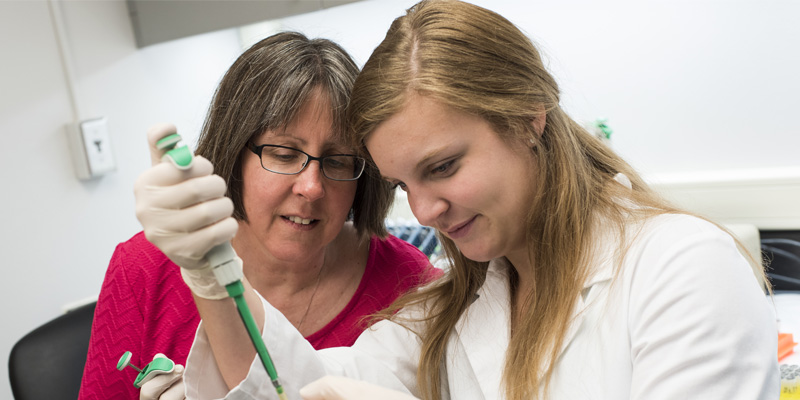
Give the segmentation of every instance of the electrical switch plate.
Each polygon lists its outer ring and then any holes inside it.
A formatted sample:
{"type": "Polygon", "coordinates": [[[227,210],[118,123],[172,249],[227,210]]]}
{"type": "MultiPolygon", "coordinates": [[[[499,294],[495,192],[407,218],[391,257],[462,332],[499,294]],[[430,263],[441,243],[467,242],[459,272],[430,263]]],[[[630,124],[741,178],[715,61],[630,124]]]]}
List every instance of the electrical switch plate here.
{"type": "Polygon", "coordinates": [[[110,141],[110,136],[108,130],[106,118],[96,118],[98,119],[87,120],[69,126],[68,131],[74,164],[78,178],[84,180],[96,178],[116,169],[115,162],[110,141]]]}

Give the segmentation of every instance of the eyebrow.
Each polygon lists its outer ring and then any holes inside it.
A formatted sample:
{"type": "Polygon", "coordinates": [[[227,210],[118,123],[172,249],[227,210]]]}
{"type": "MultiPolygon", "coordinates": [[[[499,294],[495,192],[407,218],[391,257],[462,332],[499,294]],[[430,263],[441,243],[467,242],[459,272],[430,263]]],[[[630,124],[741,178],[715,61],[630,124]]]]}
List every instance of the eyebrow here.
{"type": "Polygon", "coordinates": [[[267,135],[267,137],[288,137],[298,141],[299,142],[304,145],[307,144],[305,140],[287,132],[285,128],[282,129],[282,130],[278,132],[274,132],[273,134],[267,135]]]}
{"type": "Polygon", "coordinates": [[[445,147],[440,147],[429,152],[417,163],[414,170],[418,171],[424,168],[426,164],[430,163],[430,160],[439,156],[445,149],[445,147]]]}
{"type": "MultiPolygon", "coordinates": [[[[445,147],[440,147],[442,148],[435,149],[426,154],[420,161],[418,161],[414,168],[415,173],[416,172],[424,168],[426,164],[430,163],[431,160],[435,158],[445,151],[445,147]]],[[[381,179],[388,181],[397,180],[395,179],[381,174],[381,179]]]]}
{"type": "MultiPolygon", "coordinates": [[[[415,173],[419,171],[424,169],[432,160],[438,157],[443,153],[449,148],[451,144],[445,144],[438,148],[434,149],[430,151],[421,158],[416,164],[413,169],[415,173]]],[[[396,178],[391,178],[381,174],[381,179],[392,181],[396,178]]]]}
{"type": "MultiPolygon", "coordinates": [[[[326,139],[322,144],[323,146],[323,151],[327,151],[334,150],[342,152],[348,152],[353,151],[347,145],[339,142],[326,139]]],[[[271,134],[266,137],[286,137],[295,140],[305,147],[308,143],[306,140],[288,132],[285,128],[282,131],[271,134]]]]}

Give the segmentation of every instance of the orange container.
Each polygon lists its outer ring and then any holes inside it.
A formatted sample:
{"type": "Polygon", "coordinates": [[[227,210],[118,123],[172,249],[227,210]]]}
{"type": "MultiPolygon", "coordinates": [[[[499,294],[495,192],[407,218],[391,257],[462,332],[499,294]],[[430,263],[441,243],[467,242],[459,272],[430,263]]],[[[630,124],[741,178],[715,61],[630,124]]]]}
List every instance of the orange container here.
{"type": "Polygon", "coordinates": [[[793,342],[793,335],[790,333],[779,333],[778,338],[778,359],[779,361],[783,358],[793,353],[794,347],[797,343],[793,342]]]}

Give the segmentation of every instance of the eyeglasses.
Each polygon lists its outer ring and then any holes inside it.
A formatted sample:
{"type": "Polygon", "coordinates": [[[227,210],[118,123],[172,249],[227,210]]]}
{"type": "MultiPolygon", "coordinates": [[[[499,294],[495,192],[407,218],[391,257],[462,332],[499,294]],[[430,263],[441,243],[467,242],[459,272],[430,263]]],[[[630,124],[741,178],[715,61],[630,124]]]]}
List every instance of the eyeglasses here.
{"type": "Polygon", "coordinates": [[[288,175],[298,174],[306,168],[310,161],[317,160],[320,164],[323,175],[329,179],[339,181],[348,181],[357,180],[363,173],[365,166],[365,160],[357,156],[345,154],[338,154],[316,157],[297,149],[284,146],[267,144],[258,146],[249,142],[246,147],[258,156],[264,169],[274,173],[288,175]]]}

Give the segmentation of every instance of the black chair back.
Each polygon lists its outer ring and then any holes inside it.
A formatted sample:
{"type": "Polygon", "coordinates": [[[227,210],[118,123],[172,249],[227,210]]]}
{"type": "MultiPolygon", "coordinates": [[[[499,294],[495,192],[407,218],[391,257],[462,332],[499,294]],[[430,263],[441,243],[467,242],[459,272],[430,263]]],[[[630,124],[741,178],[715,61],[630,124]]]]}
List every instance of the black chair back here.
{"type": "Polygon", "coordinates": [[[87,355],[92,322],[96,303],[91,303],[80,307],[54,319],[30,332],[18,341],[12,348],[9,359],[9,375],[12,392],[16,400],[46,399],[51,400],[67,399],[72,400],[77,399],[87,355]]]}

